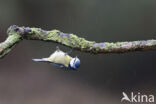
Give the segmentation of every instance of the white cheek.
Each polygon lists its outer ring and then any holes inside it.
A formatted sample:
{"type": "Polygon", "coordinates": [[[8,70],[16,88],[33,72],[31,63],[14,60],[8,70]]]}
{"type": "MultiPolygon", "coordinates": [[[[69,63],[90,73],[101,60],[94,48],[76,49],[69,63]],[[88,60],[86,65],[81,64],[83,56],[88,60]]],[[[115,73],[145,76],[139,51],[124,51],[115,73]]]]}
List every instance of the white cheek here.
{"type": "Polygon", "coordinates": [[[71,67],[75,68],[74,61],[75,60],[71,60],[71,64],[70,62],[71,67]]]}

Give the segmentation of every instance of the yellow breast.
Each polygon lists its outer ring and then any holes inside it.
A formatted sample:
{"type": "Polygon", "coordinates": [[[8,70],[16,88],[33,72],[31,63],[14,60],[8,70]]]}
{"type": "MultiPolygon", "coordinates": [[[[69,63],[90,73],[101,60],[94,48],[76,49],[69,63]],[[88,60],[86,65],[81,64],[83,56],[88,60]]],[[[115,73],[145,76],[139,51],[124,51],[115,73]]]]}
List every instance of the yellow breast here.
{"type": "Polygon", "coordinates": [[[64,51],[55,51],[48,59],[49,61],[57,64],[61,64],[65,66],[66,67],[68,67],[69,64],[71,59],[73,58],[71,57],[63,52],[64,51]]]}

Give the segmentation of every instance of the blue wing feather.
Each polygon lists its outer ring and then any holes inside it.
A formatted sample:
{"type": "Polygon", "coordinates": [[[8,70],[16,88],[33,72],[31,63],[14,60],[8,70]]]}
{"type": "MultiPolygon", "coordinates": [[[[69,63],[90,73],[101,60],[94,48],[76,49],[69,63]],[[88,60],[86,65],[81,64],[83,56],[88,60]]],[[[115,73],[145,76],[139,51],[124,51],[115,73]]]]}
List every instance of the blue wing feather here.
{"type": "Polygon", "coordinates": [[[68,68],[61,64],[51,63],[52,65],[58,68],[63,69],[68,69],[68,68]]]}

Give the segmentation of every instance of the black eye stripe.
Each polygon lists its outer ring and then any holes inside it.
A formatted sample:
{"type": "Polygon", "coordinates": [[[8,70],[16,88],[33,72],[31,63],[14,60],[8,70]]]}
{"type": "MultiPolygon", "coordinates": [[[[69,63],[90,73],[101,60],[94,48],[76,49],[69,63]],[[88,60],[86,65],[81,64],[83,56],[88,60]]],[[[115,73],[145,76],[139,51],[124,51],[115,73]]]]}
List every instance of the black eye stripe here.
{"type": "Polygon", "coordinates": [[[76,59],[75,57],[74,63],[75,63],[76,59]]]}

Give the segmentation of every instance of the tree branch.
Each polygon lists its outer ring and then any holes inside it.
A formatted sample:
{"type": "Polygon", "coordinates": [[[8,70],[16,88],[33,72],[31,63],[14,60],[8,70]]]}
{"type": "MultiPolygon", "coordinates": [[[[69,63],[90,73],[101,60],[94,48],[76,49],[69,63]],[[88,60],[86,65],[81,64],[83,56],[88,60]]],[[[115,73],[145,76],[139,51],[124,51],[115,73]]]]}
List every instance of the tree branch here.
{"type": "Polygon", "coordinates": [[[0,58],[2,58],[11,51],[14,46],[19,42],[23,39],[22,38],[21,35],[14,31],[15,30],[10,30],[9,34],[8,32],[8,37],[7,38],[4,42],[0,43],[0,58]]]}
{"type": "Polygon", "coordinates": [[[114,42],[116,43],[109,42],[105,42],[97,43],[93,41],[89,41],[83,38],[81,38],[73,34],[65,33],[62,32],[58,30],[53,30],[49,31],[43,30],[39,28],[20,27],[19,27],[15,25],[12,25],[8,30],[8,37],[4,42],[0,43],[0,58],[4,57],[7,53],[9,53],[14,46],[23,39],[30,40],[37,40],[53,42],[59,43],[72,48],[79,50],[83,52],[88,52],[96,54],[103,53],[122,53],[136,51],[143,51],[152,50],[156,50],[156,40],[144,40],[140,41],[122,42],[114,42]]]}

